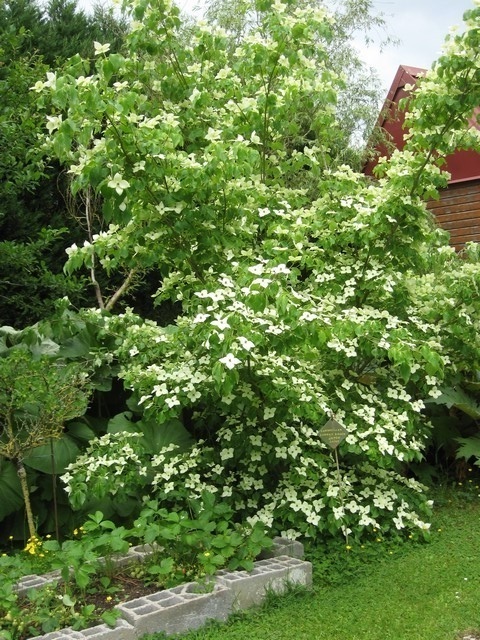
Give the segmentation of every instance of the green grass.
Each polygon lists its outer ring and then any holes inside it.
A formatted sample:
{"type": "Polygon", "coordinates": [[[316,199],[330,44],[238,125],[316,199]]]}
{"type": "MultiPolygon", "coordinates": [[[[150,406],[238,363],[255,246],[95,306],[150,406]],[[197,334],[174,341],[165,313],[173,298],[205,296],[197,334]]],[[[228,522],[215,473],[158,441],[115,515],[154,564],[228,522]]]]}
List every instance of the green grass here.
{"type": "MultiPolygon", "coordinates": [[[[214,624],[181,637],[186,640],[453,640],[459,632],[473,628],[480,629],[480,498],[475,494],[460,495],[457,489],[441,496],[432,522],[432,542],[397,546],[375,541],[347,552],[341,543],[310,558],[315,563],[314,587],[310,592],[292,591],[282,598],[273,597],[260,609],[235,616],[226,624],[214,624]]],[[[163,637],[158,634],[151,639],[163,637]]]]}

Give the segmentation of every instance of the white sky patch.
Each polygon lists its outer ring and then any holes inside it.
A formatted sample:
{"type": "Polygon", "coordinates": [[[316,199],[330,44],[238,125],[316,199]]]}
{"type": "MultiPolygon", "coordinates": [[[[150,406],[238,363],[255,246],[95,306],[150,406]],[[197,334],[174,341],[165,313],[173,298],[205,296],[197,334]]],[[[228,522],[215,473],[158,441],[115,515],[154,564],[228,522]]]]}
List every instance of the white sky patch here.
{"type": "Polygon", "coordinates": [[[384,14],[387,25],[387,34],[401,41],[398,45],[388,45],[381,51],[380,42],[386,34],[380,33],[373,44],[366,47],[360,39],[356,43],[357,49],[367,64],[376,69],[386,94],[400,65],[428,68],[441,53],[441,47],[450,28],[455,25],[462,27],[464,11],[474,7],[473,0],[374,0],[373,4],[376,10],[384,14]]]}

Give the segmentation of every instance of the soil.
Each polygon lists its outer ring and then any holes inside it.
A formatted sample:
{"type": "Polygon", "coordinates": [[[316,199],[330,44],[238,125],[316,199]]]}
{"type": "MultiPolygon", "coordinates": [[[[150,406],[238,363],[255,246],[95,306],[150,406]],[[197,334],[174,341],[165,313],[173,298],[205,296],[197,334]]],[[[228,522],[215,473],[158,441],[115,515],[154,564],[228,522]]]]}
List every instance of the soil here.
{"type": "Polygon", "coordinates": [[[85,600],[85,604],[94,604],[96,609],[99,613],[112,608],[116,605],[137,598],[162,590],[162,587],[157,584],[146,584],[142,579],[136,578],[126,574],[118,574],[112,581],[112,592],[110,595],[111,599],[107,599],[109,594],[100,586],[97,591],[86,595],[85,600]]]}
{"type": "MultiPolygon", "coordinates": [[[[89,626],[94,626],[103,622],[100,617],[103,612],[113,609],[116,605],[156,592],[161,591],[163,587],[153,583],[147,584],[143,579],[133,577],[127,573],[120,573],[115,575],[112,579],[111,585],[106,590],[101,584],[95,585],[80,599],[78,595],[74,597],[80,602],[80,606],[85,605],[94,605],[96,617],[90,621],[89,626]]],[[[32,637],[32,632],[24,632],[18,636],[18,640],[26,640],[32,637]]],[[[36,633],[43,634],[42,630],[39,628],[36,633]]]]}

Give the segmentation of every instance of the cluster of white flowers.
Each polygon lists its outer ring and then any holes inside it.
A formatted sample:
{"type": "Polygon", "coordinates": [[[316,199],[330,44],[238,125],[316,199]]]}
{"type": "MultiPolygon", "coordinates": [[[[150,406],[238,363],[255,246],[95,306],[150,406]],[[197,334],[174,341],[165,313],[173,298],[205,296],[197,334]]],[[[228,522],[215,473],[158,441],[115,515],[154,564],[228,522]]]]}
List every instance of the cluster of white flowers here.
{"type": "MultiPolygon", "coordinates": [[[[200,440],[187,453],[172,444],[153,457],[153,489],[166,501],[216,490],[252,523],[258,520],[293,537],[324,532],[427,528],[422,511],[429,512],[420,486],[396,474],[399,463],[420,459],[430,427],[425,415],[425,400],[439,399],[449,367],[468,370],[473,360],[456,334],[459,326],[477,345],[479,323],[460,295],[477,280],[478,271],[465,264],[450,281],[441,265],[457,259],[449,250],[435,248],[437,267],[424,274],[432,254],[427,244],[441,243],[421,198],[445,180],[413,136],[410,149],[381,164],[386,178],[367,183],[347,165],[324,171],[326,147],[285,141],[284,122],[293,123],[298,107],[313,94],[328,104],[321,117],[334,126],[336,75],[330,71],[321,39],[330,22],[324,10],[307,6],[290,11],[281,0],[274,0],[261,28],[250,30],[231,56],[225,31],[204,23],[193,29],[189,44],[176,39],[178,20],[166,20],[170,3],[144,6],[149,23],[163,24],[163,32],[155,34],[156,46],[173,51],[181,41],[182,55],[170,68],[171,55],[149,55],[142,47],[152,35],[147,25],[132,25],[130,58],[109,57],[111,65],[121,65],[113,80],[105,72],[109,45],[95,43],[96,74],[61,78],[65,88],[57,102],[74,93],[77,101],[47,115],[48,144],[61,148],[63,130],[74,131],[71,147],[63,152],[77,189],[92,181],[105,198],[112,225],[82,246],[68,249],[71,269],[91,265],[93,254],[108,271],[161,266],[162,284],[158,296],[182,302],[184,314],[168,330],[129,313],[103,319],[104,336],[113,337],[121,378],[146,416],[164,424],[167,419],[185,417],[200,440]],[[347,430],[338,452],[342,466],[339,478],[333,455],[318,433],[331,416],[347,430]],[[98,120],[86,106],[92,94],[102,103],[98,120]],[[454,361],[461,352],[465,366],[454,361]],[[342,461],[357,460],[350,469],[342,461]]],[[[125,441],[125,452],[113,436],[97,441],[63,478],[71,494],[99,490],[98,477],[112,494],[144,478],[145,470],[139,448],[125,441]]],[[[422,136],[450,148],[457,134],[445,136],[431,114],[422,136]]],[[[437,91],[443,105],[452,102],[435,71],[420,88],[420,97],[437,91]]],[[[59,79],[51,73],[32,90],[56,95],[59,79]]],[[[451,39],[449,51],[459,50],[457,39],[451,39]]],[[[97,355],[96,365],[108,356],[97,355]]]]}
{"type": "Polygon", "coordinates": [[[66,467],[66,471],[61,477],[66,492],[73,505],[79,507],[86,501],[95,498],[101,498],[107,495],[113,496],[125,489],[129,491],[145,483],[147,472],[147,460],[139,452],[138,440],[143,436],[139,433],[119,432],[108,433],[91,441],[85,452],[78,457],[75,461],[66,467]]]}

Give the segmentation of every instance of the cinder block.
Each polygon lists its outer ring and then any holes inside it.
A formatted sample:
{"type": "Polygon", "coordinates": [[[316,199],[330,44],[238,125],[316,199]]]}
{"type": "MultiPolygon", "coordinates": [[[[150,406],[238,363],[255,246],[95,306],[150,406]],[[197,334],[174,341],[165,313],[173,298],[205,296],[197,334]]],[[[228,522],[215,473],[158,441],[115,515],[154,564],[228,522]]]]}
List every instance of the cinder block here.
{"type": "Polygon", "coordinates": [[[14,588],[19,595],[26,595],[30,589],[37,589],[52,583],[62,581],[60,570],[56,570],[42,575],[31,575],[25,576],[16,584],[14,588]]]}
{"type": "Polygon", "coordinates": [[[169,635],[181,633],[201,627],[210,619],[225,620],[232,611],[233,599],[233,593],[223,584],[213,583],[211,592],[201,591],[201,586],[196,583],[187,583],[187,584],[139,598],[117,606],[123,616],[135,629],[138,638],[147,633],[163,632],[169,635]]]}
{"type": "Polygon", "coordinates": [[[75,631],[70,628],[52,632],[32,639],[33,640],[136,640],[136,636],[134,628],[127,622],[122,619],[118,619],[114,628],[104,624],[99,625],[80,631],[75,631]]]}
{"type": "Polygon", "coordinates": [[[58,631],[51,632],[41,636],[35,638],[32,640],[85,640],[82,632],[75,631],[70,628],[68,628],[58,631]]]}
{"type": "Polygon", "coordinates": [[[82,640],[134,640],[137,638],[134,627],[125,620],[120,618],[116,622],[116,626],[112,628],[105,624],[98,625],[82,631],[82,640]]]}
{"type": "Polygon", "coordinates": [[[308,562],[286,556],[281,556],[273,559],[266,559],[255,562],[253,572],[239,571],[232,572],[218,571],[218,582],[229,588],[234,593],[234,610],[245,609],[261,603],[269,590],[281,594],[286,590],[288,584],[301,585],[307,587],[312,585],[312,565],[308,562]]]}
{"type": "Polygon", "coordinates": [[[304,547],[301,542],[280,537],[275,537],[273,540],[273,546],[261,554],[263,558],[272,558],[285,555],[295,558],[302,559],[304,558],[304,547]]]}

